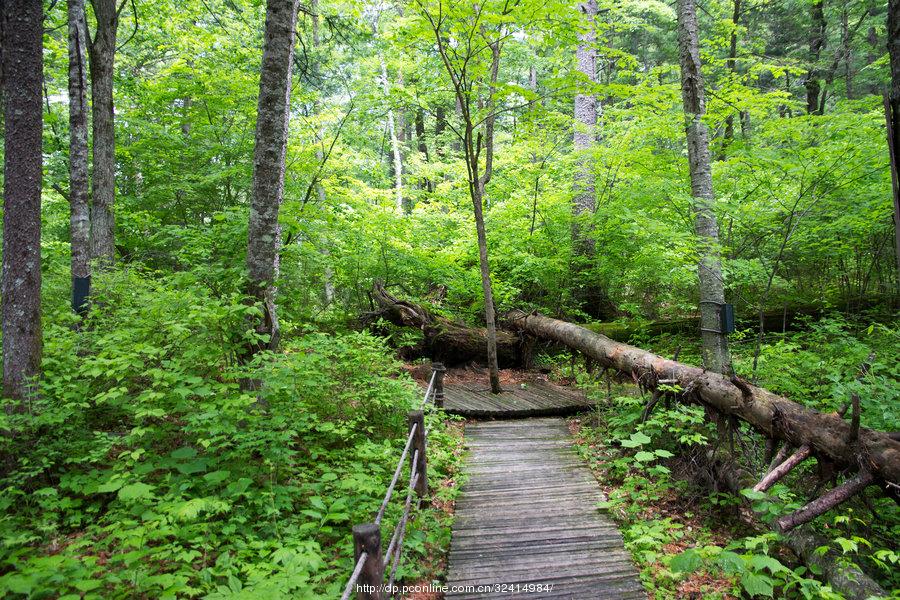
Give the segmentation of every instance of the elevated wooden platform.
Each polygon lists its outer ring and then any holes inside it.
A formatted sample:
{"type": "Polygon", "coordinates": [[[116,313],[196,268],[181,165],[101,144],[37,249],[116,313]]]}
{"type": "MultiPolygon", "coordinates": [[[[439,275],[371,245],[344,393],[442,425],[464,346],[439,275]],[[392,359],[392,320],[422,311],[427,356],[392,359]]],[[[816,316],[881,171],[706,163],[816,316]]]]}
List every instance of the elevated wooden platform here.
{"type": "Polygon", "coordinates": [[[502,393],[497,395],[491,393],[488,382],[445,383],[444,390],[445,395],[444,408],[448,413],[475,418],[514,418],[538,416],[559,416],[577,413],[591,408],[595,405],[586,398],[583,392],[539,380],[524,383],[504,384],[502,393]]]}
{"type": "Polygon", "coordinates": [[[468,479],[456,504],[447,581],[452,591],[446,595],[447,600],[501,599],[646,599],[646,594],[615,525],[598,511],[596,504],[603,499],[597,483],[588,469],[574,453],[566,424],[562,419],[532,419],[517,421],[498,421],[467,424],[464,437],[470,452],[466,464],[468,479]]]}

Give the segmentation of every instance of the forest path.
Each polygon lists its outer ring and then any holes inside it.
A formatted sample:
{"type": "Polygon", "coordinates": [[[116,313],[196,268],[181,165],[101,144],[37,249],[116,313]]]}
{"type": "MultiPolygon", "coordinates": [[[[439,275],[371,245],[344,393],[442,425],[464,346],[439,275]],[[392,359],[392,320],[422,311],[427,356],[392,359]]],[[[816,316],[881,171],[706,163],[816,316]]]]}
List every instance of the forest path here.
{"type": "Polygon", "coordinates": [[[575,453],[565,420],[559,418],[534,418],[530,419],[469,423],[464,430],[469,453],[466,463],[467,480],[456,503],[456,514],[453,527],[447,583],[451,588],[446,599],[492,598],[537,600],[542,598],[601,599],[645,598],[646,594],[616,526],[595,507],[604,498],[589,469],[575,453]],[[457,586],[488,586],[464,591],[457,586]]]}
{"type": "Polygon", "coordinates": [[[489,385],[484,381],[461,381],[445,385],[443,408],[447,413],[472,418],[517,418],[547,416],[560,416],[590,410],[596,405],[582,391],[558,385],[542,379],[534,378],[504,386],[502,393],[492,394],[489,385]]]}

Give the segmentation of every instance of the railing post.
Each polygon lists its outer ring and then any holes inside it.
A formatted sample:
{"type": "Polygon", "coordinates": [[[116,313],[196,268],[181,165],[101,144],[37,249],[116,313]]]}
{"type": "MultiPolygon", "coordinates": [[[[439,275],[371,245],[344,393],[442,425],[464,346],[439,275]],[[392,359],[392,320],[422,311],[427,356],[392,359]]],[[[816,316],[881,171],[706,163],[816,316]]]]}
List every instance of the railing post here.
{"type": "Polygon", "coordinates": [[[437,362],[432,364],[432,369],[435,374],[434,381],[434,403],[436,407],[443,408],[444,404],[444,391],[443,382],[444,376],[447,370],[443,363],[437,362]]]}
{"type": "Polygon", "coordinates": [[[384,582],[384,570],[381,543],[381,534],[379,525],[372,523],[368,524],[355,525],[352,530],[354,542],[354,557],[357,562],[363,552],[368,553],[357,581],[357,600],[383,600],[384,596],[382,589],[384,582]]]}
{"type": "Polygon", "coordinates": [[[419,476],[415,488],[417,495],[421,498],[425,497],[428,492],[426,457],[426,445],[424,415],[422,410],[408,412],[408,419],[409,427],[417,425],[410,451],[411,460],[416,457],[416,462],[411,464],[411,469],[415,469],[419,476]]]}

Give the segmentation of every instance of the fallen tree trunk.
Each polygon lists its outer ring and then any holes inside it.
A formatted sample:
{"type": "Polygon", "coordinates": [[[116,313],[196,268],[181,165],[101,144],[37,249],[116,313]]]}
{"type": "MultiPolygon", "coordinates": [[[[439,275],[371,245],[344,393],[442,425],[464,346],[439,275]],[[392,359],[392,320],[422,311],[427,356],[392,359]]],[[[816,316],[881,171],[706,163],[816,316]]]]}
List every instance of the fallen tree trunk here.
{"type": "Polygon", "coordinates": [[[856,441],[852,442],[852,425],[837,415],[822,413],[735,378],[731,379],[720,374],[670,360],[627,344],[615,341],[576,325],[537,314],[514,311],[507,316],[513,327],[524,333],[563,344],[592,358],[604,366],[631,375],[640,385],[655,390],[660,379],[680,385],[682,399],[705,405],[725,415],[732,415],[746,422],[768,438],[783,440],[797,447],[808,445],[813,453],[852,470],[864,469],[872,473],[879,484],[886,485],[900,483],[900,443],[886,433],[860,428],[856,441]]]}
{"type": "MultiPolygon", "coordinates": [[[[372,300],[377,306],[376,310],[362,316],[361,320],[367,326],[382,318],[395,325],[420,329],[424,337],[424,353],[434,361],[442,362],[449,367],[473,361],[485,363],[487,359],[487,349],[486,329],[467,326],[434,314],[421,305],[401,300],[389,293],[381,283],[376,282],[371,293],[372,300]]],[[[517,367],[523,364],[523,350],[519,336],[511,332],[498,330],[496,335],[498,361],[500,368],[517,367]]]]}

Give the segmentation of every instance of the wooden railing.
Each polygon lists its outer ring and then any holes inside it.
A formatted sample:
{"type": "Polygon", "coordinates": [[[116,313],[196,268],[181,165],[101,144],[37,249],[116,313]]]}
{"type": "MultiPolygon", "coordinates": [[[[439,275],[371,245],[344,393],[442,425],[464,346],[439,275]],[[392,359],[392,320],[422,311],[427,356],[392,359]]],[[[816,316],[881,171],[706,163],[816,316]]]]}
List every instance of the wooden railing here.
{"type": "Polygon", "coordinates": [[[420,408],[408,413],[408,437],[381,505],[372,522],[353,526],[354,551],[355,563],[354,569],[345,587],[341,600],[348,600],[356,589],[356,600],[382,600],[389,595],[384,591],[392,589],[401,559],[404,539],[411,512],[413,495],[417,497],[417,507],[421,505],[428,492],[427,465],[426,456],[427,438],[430,428],[425,425],[425,409],[431,400],[437,408],[442,408],[444,399],[443,379],[446,368],[440,363],[432,363],[432,374],[420,408]],[[402,515],[392,533],[387,549],[382,553],[381,523],[403,470],[404,462],[411,451],[410,473],[402,515]]]}

